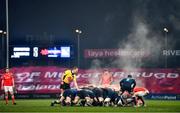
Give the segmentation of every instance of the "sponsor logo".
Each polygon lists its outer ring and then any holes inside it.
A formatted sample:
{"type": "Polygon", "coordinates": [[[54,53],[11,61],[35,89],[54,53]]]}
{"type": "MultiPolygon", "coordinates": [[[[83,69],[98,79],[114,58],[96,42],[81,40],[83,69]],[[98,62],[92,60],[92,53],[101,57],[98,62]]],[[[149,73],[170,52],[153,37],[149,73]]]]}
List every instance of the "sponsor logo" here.
{"type": "MultiPolygon", "coordinates": [[[[25,82],[24,83],[29,82],[33,82],[44,81],[46,80],[50,82],[52,81],[49,79],[53,79],[52,83],[53,82],[58,82],[61,77],[64,74],[61,72],[45,72],[44,74],[41,72],[24,72],[22,73],[18,73],[14,74],[16,75],[16,82],[19,83],[25,82]]],[[[155,77],[156,79],[173,78],[175,79],[179,77],[179,73],[163,73],[161,72],[157,73],[149,72],[151,73],[143,72],[132,72],[128,73],[124,72],[114,72],[113,75],[114,78],[121,78],[126,77],[127,73],[128,74],[134,75],[132,76],[136,78],[140,77],[145,78],[155,77]]],[[[93,73],[89,73],[79,74],[78,73],[77,78],[82,78],[87,79],[99,77],[101,73],[95,72],[96,73],[91,72],[93,73]]]]}
{"type": "Polygon", "coordinates": [[[180,56],[180,50],[163,50],[162,53],[164,56],[180,56]]]}
{"type": "Polygon", "coordinates": [[[141,58],[146,57],[150,55],[150,53],[144,50],[136,50],[130,49],[132,50],[115,49],[86,49],[84,52],[85,59],[86,58],[96,58],[111,57],[125,57],[129,56],[127,57],[137,58],[141,58]]]}
{"type": "Polygon", "coordinates": [[[177,100],[177,97],[176,96],[172,96],[162,95],[164,96],[158,95],[153,95],[152,94],[151,99],[156,99],[169,100],[177,100]]]}
{"type": "Polygon", "coordinates": [[[30,56],[30,47],[14,47],[13,50],[13,55],[11,55],[11,58],[18,58],[26,56],[30,56]]]}

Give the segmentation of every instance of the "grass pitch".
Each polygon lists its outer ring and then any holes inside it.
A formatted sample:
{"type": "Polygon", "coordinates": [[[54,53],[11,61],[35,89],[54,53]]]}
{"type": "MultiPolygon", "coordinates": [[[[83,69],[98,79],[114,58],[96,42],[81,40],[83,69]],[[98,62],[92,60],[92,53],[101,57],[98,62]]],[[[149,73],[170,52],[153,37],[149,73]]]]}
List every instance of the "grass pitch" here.
{"type": "Polygon", "coordinates": [[[0,113],[3,112],[164,112],[162,113],[169,112],[180,112],[180,101],[172,101],[148,100],[146,101],[147,107],[141,107],[137,108],[131,107],[62,107],[58,105],[51,107],[50,104],[52,100],[47,99],[39,100],[41,99],[33,100],[29,100],[25,99],[27,100],[16,100],[17,104],[18,105],[12,105],[10,100],[8,105],[5,105],[4,101],[2,99],[0,102],[0,113]]]}

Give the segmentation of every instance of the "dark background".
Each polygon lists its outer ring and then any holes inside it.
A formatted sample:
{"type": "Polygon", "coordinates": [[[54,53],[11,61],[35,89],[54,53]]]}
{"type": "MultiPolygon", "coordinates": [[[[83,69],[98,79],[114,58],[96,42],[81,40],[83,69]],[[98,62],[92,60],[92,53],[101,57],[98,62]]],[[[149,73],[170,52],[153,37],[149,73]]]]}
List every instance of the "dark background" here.
{"type": "MultiPolygon", "coordinates": [[[[133,16],[137,13],[141,16],[150,27],[152,32],[159,35],[163,37],[164,36],[163,27],[167,27],[169,30],[168,37],[170,41],[174,45],[172,49],[178,50],[180,48],[179,44],[180,40],[180,0],[9,0],[9,31],[10,45],[38,45],[42,46],[68,44],[74,46],[74,57],[70,60],[66,61],[62,60],[40,60],[36,61],[24,59],[20,60],[10,60],[11,67],[16,66],[45,65],[69,66],[70,67],[77,64],[77,37],[74,29],[81,29],[83,33],[80,36],[80,68],[88,68],[92,67],[93,63],[97,64],[97,60],[104,63],[100,63],[100,67],[113,67],[110,63],[114,60],[113,58],[95,59],[84,59],[83,55],[84,49],[115,48],[119,48],[119,42],[123,42],[131,32],[131,29],[133,25],[133,16]]],[[[0,29],[6,31],[5,6],[5,0],[0,0],[0,29]]],[[[168,57],[168,68],[176,68],[180,66],[179,56],[172,57],[168,57]]],[[[158,62],[146,62],[142,67],[155,68],[164,68],[164,60],[158,62]]],[[[4,67],[4,56],[5,51],[1,45],[1,69],[4,67]]],[[[2,39],[6,40],[1,37],[1,44],[2,46],[2,39]]]]}

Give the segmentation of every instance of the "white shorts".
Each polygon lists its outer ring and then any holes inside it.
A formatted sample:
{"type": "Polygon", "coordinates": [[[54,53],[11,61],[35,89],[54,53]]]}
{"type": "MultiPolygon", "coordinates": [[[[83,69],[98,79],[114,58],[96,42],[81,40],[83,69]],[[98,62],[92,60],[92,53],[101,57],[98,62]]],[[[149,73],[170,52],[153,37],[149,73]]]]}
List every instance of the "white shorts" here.
{"type": "Polygon", "coordinates": [[[142,97],[148,94],[150,92],[146,91],[139,91],[133,94],[136,96],[138,96],[142,97]]]}
{"type": "Polygon", "coordinates": [[[13,86],[4,86],[4,91],[7,92],[13,93],[13,86]]]}

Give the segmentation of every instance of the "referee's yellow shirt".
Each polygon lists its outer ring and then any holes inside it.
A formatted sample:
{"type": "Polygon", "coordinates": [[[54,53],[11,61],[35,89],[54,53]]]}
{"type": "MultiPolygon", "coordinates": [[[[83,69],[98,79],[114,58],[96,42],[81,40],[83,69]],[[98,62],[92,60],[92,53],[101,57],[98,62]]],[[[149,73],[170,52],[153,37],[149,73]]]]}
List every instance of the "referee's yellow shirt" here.
{"type": "Polygon", "coordinates": [[[68,84],[70,84],[74,79],[76,82],[76,75],[71,73],[73,72],[71,70],[67,70],[64,72],[63,81],[64,82],[68,84]]]}

